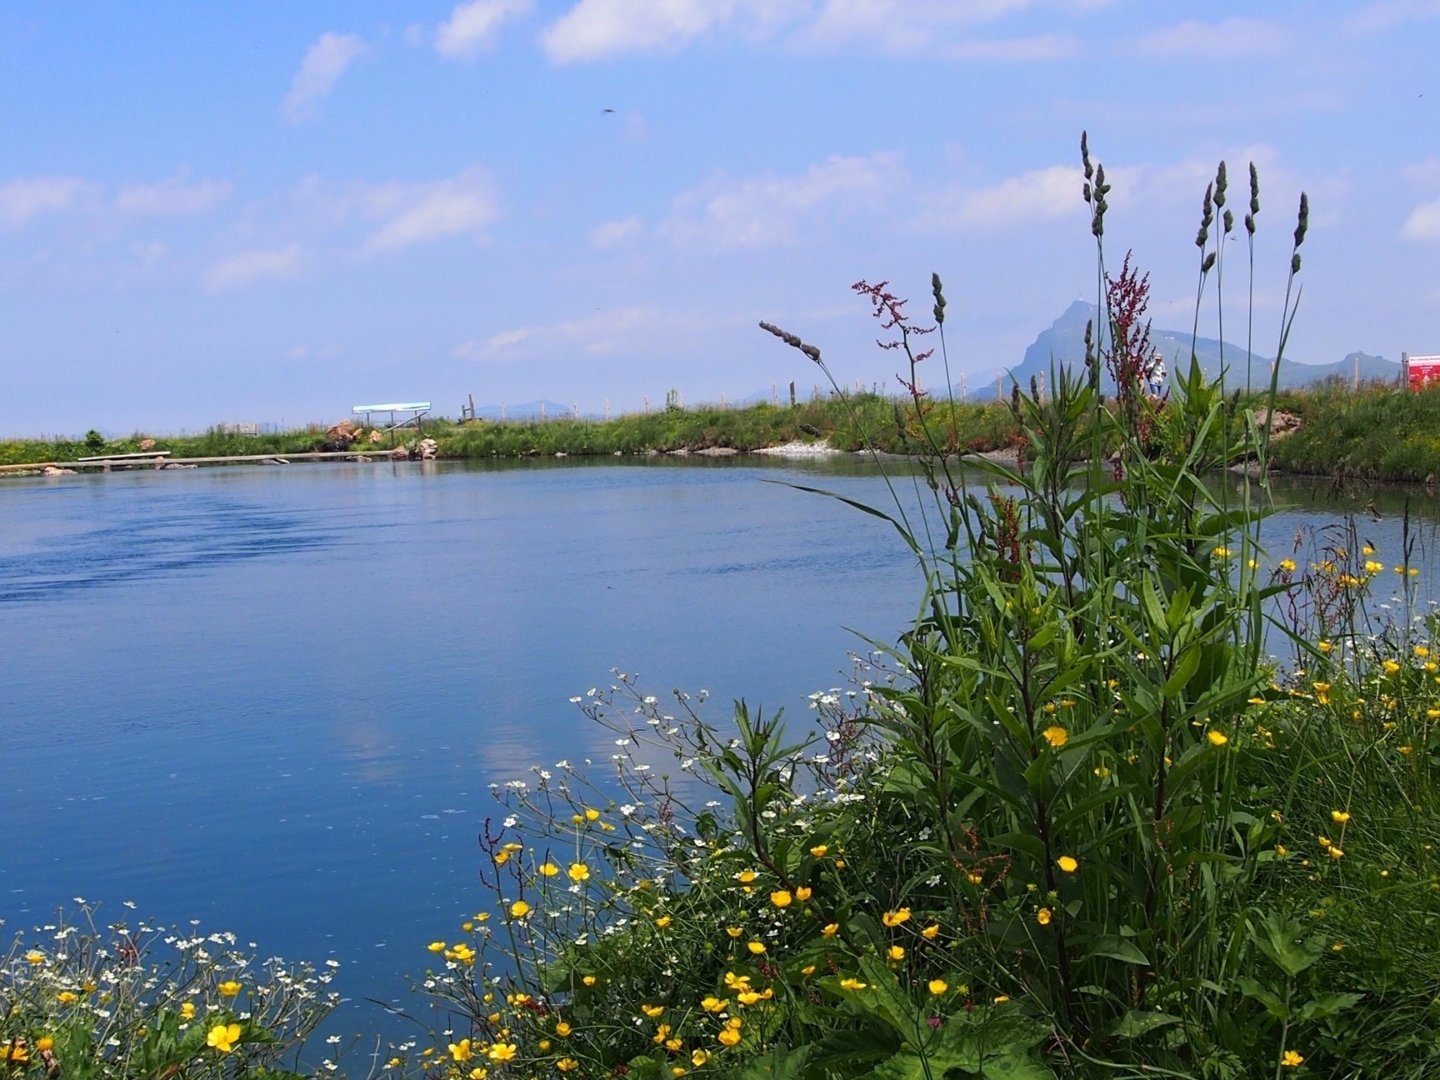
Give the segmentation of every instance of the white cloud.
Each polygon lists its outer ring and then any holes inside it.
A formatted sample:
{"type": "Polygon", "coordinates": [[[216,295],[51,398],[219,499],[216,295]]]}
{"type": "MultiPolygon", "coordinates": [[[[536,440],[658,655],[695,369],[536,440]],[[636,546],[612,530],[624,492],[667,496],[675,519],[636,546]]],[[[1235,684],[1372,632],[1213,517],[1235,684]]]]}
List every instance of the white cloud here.
{"type": "Polygon", "coordinates": [[[372,207],[385,207],[386,222],[367,239],[363,249],[369,254],[456,236],[470,235],[483,240],[484,230],[498,218],[498,199],[488,178],[481,170],[471,169],[454,178],[430,183],[391,186],[373,191],[371,197],[372,207]]]}
{"type": "Polygon", "coordinates": [[[936,35],[946,30],[991,22],[1029,6],[1029,0],[969,0],[965,4],[950,0],[827,0],[818,17],[801,32],[801,40],[813,46],[830,47],[862,43],[890,52],[910,52],[934,48],[936,35]]]}
{"type": "Polygon", "coordinates": [[[289,122],[297,124],[315,118],[317,101],[331,93],[338,81],[350,66],[366,52],[366,46],[358,35],[326,32],[309,49],[282,104],[282,113],[289,122]]]}
{"type": "Polygon", "coordinates": [[[297,242],[282,248],[256,249],[242,252],[213,264],[206,273],[205,279],[208,289],[218,292],[266,280],[278,280],[293,277],[300,271],[304,253],[297,242]]]}
{"type": "Polygon", "coordinates": [[[1440,198],[1418,205],[1410,214],[1401,228],[1401,235],[1407,239],[1422,241],[1440,240],[1440,198]]]}
{"type": "Polygon", "coordinates": [[[628,53],[676,51],[713,30],[736,27],[752,36],[762,37],[810,10],[809,0],[653,0],[643,3],[632,0],[579,0],[573,8],[546,28],[541,41],[549,57],[557,63],[591,60],[628,53]]]}
{"type": "Polygon", "coordinates": [[[1036,223],[1086,213],[1081,194],[1083,178],[1079,166],[1052,166],[1007,178],[989,187],[947,192],[940,196],[926,217],[931,222],[952,227],[990,229],[1036,223]]]}
{"type": "Polygon", "coordinates": [[[1283,50],[1287,42],[1287,35],[1273,23],[1253,18],[1235,17],[1216,22],[1190,20],[1144,34],[1135,44],[1135,50],[1144,55],[1157,58],[1187,57],[1201,59],[1226,59],[1274,53],[1283,50]]]}
{"type": "Polygon", "coordinates": [[[184,216],[202,213],[211,209],[227,198],[233,187],[228,181],[206,179],[190,182],[181,174],[158,183],[136,185],[120,190],[115,199],[115,208],[122,213],[140,216],[184,216]]]}
{"type": "Polygon", "coordinates": [[[660,231],[680,243],[712,250],[773,247],[794,242],[807,224],[819,217],[853,213],[881,202],[905,175],[898,154],[879,153],[864,157],[834,156],[798,175],[757,177],[733,183],[710,183],[683,194],[675,200],[675,212],[660,231]]]}
{"type": "Polygon", "coordinates": [[[683,327],[694,330],[694,321],[678,313],[666,313],[653,308],[625,307],[608,310],[582,318],[562,321],[545,326],[526,326],[498,332],[481,341],[468,341],[455,348],[455,356],[473,360],[515,359],[549,351],[561,350],[591,355],[606,355],[618,352],[639,340],[661,335],[683,327]]]}
{"type": "Polygon", "coordinates": [[[459,59],[469,58],[491,45],[505,22],[528,14],[533,5],[533,0],[470,0],[455,6],[448,19],[436,29],[435,50],[443,56],[459,59]]]}
{"type": "Polygon", "coordinates": [[[605,222],[595,228],[590,234],[590,241],[594,247],[603,250],[621,246],[638,237],[643,231],[643,224],[637,216],[633,215],[623,219],[605,222]]]}
{"type": "Polygon", "coordinates": [[[0,227],[17,228],[44,214],[64,212],[75,209],[94,195],[95,187],[82,179],[70,177],[35,177],[12,180],[0,186],[0,227]]]}

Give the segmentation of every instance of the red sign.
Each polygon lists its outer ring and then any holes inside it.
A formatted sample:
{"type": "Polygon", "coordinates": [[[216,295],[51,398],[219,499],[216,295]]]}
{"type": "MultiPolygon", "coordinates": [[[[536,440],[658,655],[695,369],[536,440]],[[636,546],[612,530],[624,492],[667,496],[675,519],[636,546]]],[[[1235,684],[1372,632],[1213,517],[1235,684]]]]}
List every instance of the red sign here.
{"type": "Polygon", "coordinates": [[[1432,384],[1440,383],[1440,356],[1429,356],[1415,357],[1406,357],[1406,368],[1409,386],[1412,391],[1417,391],[1423,389],[1432,384]]]}

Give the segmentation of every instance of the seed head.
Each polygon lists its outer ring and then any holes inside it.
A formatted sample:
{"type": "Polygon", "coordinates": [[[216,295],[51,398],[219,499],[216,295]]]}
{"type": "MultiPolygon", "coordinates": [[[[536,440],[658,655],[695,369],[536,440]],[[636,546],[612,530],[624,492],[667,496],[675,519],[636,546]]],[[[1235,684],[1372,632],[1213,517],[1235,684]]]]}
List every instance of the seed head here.
{"type": "Polygon", "coordinates": [[[1196,237],[1195,245],[1203,250],[1208,240],[1208,232],[1214,218],[1214,183],[1207,185],[1202,205],[1202,221],[1196,237]]]}
{"type": "Polygon", "coordinates": [[[934,317],[937,325],[943,325],[946,302],[944,297],[941,279],[938,273],[932,272],[932,293],[935,301],[933,311],[934,317]]]}
{"type": "Polygon", "coordinates": [[[1259,189],[1258,170],[1252,161],[1249,166],[1250,188],[1251,195],[1249,209],[1251,215],[1257,215],[1260,209],[1259,198],[1259,189]]]}
{"type": "Polygon", "coordinates": [[[1294,245],[1297,249],[1302,245],[1308,228],[1308,216],[1309,212],[1308,197],[1303,191],[1300,196],[1297,224],[1294,235],[1294,245]]]}
{"type": "MultiPolygon", "coordinates": [[[[1082,131],[1080,146],[1085,179],[1088,181],[1094,176],[1094,170],[1090,158],[1088,148],[1088,132],[1082,131]]],[[[1087,193],[1089,189],[1087,183],[1087,193]]],[[[1087,202],[1089,198],[1087,194],[1087,202]]]]}
{"type": "Polygon", "coordinates": [[[1234,222],[1234,216],[1232,210],[1226,209],[1222,217],[1223,233],[1228,235],[1233,230],[1234,222]]]}
{"type": "Polygon", "coordinates": [[[1216,208],[1223,208],[1226,200],[1227,174],[1226,163],[1222,160],[1218,165],[1216,178],[1214,186],[1214,200],[1216,208]]]}

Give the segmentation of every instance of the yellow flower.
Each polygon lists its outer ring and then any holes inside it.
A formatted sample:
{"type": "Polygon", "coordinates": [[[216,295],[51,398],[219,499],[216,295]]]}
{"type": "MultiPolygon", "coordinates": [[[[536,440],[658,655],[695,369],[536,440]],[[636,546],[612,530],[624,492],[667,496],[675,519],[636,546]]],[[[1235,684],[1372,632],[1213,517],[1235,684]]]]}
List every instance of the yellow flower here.
{"type": "Polygon", "coordinates": [[[1286,1050],[1282,1056],[1281,1065],[1285,1067],[1294,1068],[1299,1066],[1304,1063],[1305,1057],[1294,1050],[1286,1050]]]}
{"type": "Polygon", "coordinates": [[[738,873],[735,878],[743,884],[749,884],[754,882],[759,875],[753,870],[748,869],[738,873]]]}
{"type": "Polygon", "coordinates": [[[183,1019],[188,1020],[193,1019],[196,1013],[196,1005],[190,1001],[186,1001],[181,1004],[180,1013],[183,1019]]]}
{"type": "Polygon", "coordinates": [[[795,893],[795,899],[801,902],[806,902],[812,897],[812,889],[807,886],[801,886],[796,888],[795,893]]]}
{"type": "Polygon", "coordinates": [[[838,933],[839,929],[838,923],[830,923],[825,925],[822,931],[822,936],[826,938],[832,938],[838,933]]]}
{"type": "Polygon", "coordinates": [[[598,810],[591,808],[585,808],[584,813],[585,819],[592,822],[598,820],[601,815],[598,810]]]}
{"type": "Polygon", "coordinates": [[[770,894],[771,903],[778,908],[783,909],[791,905],[793,898],[792,894],[787,890],[776,890],[770,894]]]}
{"type": "Polygon", "coordinates": [[[471,1039],[466,1038],[457,1043],[453,1043],[449,1044],[449,1051],[453,1060],[458,1063],[467,1061],[471,1059],[473,1055],[471,1039]]]}
{"type": "Polygon", "coordinates": [[[45,955],[41,952],[37,950],[30,950],[25,955],[25,960],[32,965],[42,965],[45,961],[45,955]]]}
{"type": "Polygon", "coordinates": [[[1052,920],[1052,913],[1049,908],[1042,908],[1037,912],[1036,919],[1040,926],[1048,926],[1052,920]]]}
{"type": "Polygon", "coordinates": [[[558,1037],[567,1037],[572,1033],[573,1029],[569,1023],[564,1021],[560,1021],[556,1024],[555,1033],[558,1037]]]}
{"type": "Polygon", "coordinates": [[[1327,654],[1331,652],[1334,647],[1332,643],[1328,641],[1323,640],[1318,643],[1317,647],[1322,654],[1327,654]]]}
{"type": "Polygon", "coordinates": [[[1333,821],[1338,824],[1345,824],[1350,820],[1351,816],[1349,812],[1340,810],[1331,810],[1330,815],[1333,821]]]}
{"type": "Polygon", "coordinates": [[[642,1004],[641,1009],[645,1016],[652,1019],[657,1018],[665,1012],[665,1006],[661,1005],[656,1005],[642,1004]]]}
{"type": "Polygon", "coordinates": [[[1064,873],[1074,873],[1078,868],[1078,861],[1073,857],[1069,855],[1062,855],[1057,860],[1057,865],[1064,873]]]}
{"type": "Polygon", "coordinates": [[[930,993],[935,996],[939,996],[945,994],[949,988],[948,984],[942,979],[937,978],[929,981],[927,985],[930,993]]]}
{"type": "Polygon", "coordinates": [[[517,900],[510,906],[510,914],[512,918],[522,918],[530,913],[532,909],[528,902],[521,900],[517,900]]]}
{"type": "Polygon", "coordinates": [[[933,923],[925,927],[921,932],[921,936],[928,940],[934,940],[940,931],[940,925],[937,923],[933,923]]]}
{"type": "Polygon", "coordinates": [[[1292,573],[1296,570],[1296,565],[1293,559],[1285,558],[1280,561],[1279,567],[1283,572],[1292,573]]]}
{"type": "Polygon", "coordinates": [[[992,999],[992,1003],[996,1005],[1000,1005],[1008,1002],[1010,999],[1008,995],[998,995],[992,999]]]}
{"type": "Polygon", "coordinates": [[[887,952],[888,958],[892,961],[899,961],[903,959],[905,955],[905,951],[904,947],[897,945],[891,945],[887,952]]]}
{"type": "Polygon", "coordinates": [[[211,1028],[207,1035],[207,1046],[226,1054],[232,1052],[235,1044],[241,1040],[241,1026],[237,1024],[228,1024],[220,1023],[211,1028]]]}
{"type": "Polygon", "coordinates": [[[464,943],[461,943],[456,945],[449,955],[454,960],[465,966],[469,966],[473,963],[475,956],[474,950],[464,943]]]}
{"type": "Polygon", "coordinates": [[[562,1072],[569,1072],[579,1067],[579,1062],[575,1059],[571,1057],[564,1057],[556,1062],[556,1068],[562,1072]]]}
{"type": "Polygon", "coordinates": [[[515,1058],[519,1049],[514,1043],[494,1043],[486,1050],[486,1054],[490,1061],[497,1063],[507,1062],[515,1058]]]}
{"type": "Polygon", "coordinates": [[[1042,736],[1051,747],[1057,749],[1062,747],[1068,742],[1069,736],[1067,729],[1053,724],[1042,732],[1042,736]]]}
{"type": "Polygon", "coordinates": [[[737,994],[737,1000],[741,1006],[747,1006],[752,1005],[761,1000],[765,1000],[765,995],[757,991],[750,990],[737,994]]]}
{"type": "Polygon", "coordinates": [[[1103,766],[1097,766],[1093,771],[1095,776],[1103,780],[1107,778],[1110,774],[1108,767],[1101,765],[1103,766]]]}
{"type": "Polygon", "coordinates": [[[1337,861],[1343,858],[1345,854],[1343,850],[1336,846],[1330,846],[1327,850],[1327,852],[1332,859],[1337,861]]]}
{"type": "Polygon", "coordinates": [[[766,947],[763,943],[756,941],[748,941],[747,948],[750,953],[754,955],[763,955],[766,951],[766,947]]]}
{"type": "Polygon", "coordinates": [[[701,1005],[702,1009],[713,1014],[718,1014],[724,1012],[728,1006],[728,1001],[710,995],[702,1000],[701,1005]]]}
{"type": "Polygon", "coordinates": [[[735,1047],[741,1040],[741,1035],[740,1031],[727,1027],[718,1033],[717,1040],[723,1045],[727,1047],[735,1047]]]}
{"type": "Polygon", "coordinates": [[[668,915],[665,915],[655,920],[655,924],[658,928],[663,929],[669,926],[673,922],[672,917],[668,915]]]}
{"type": "MultiPolygon", "coordinates": [[[[801,973],[803,977],[808,977],[814,974],[817,965],[811,964],[801,968],[801,973]]],[[[1386,876],[1388,872],[1382,872],[1382,876],[1386,876]]]]}
{"type": "Polygon", "coordinates": [[[1387,659],[1382,662],[1382,667],[1387,674],[1392,674],[1400,670],[1401,665],[1392,659],[1387,659]]]}
{"type": "Polygon", "coordinates": [[[885,912],[882,916],[882,922],[885,927],[890,928],[894,928],[899,926],[908,921],[911,917],[911,911],[907,908],[902,908],[895,911],[885,912]]]}
{"type": "Polygon", "coordinates": [[[1207,739],[1212,746],[1219,747],[1223,746],[1228,743],[1229,737],[1216,729],[1212,729],[1207,732],[1207,739]]]}
{"type": "Polygon", "coordinates": [[[28,1048],[23,1045],[7,1043],[0,1043],[0,1062],[7,1061],[22,1063],[29,1060],[28,1048]]]}
{"type": "Polygon", "coordinates": [[[729,937],[733,939],[737,939],[743,935],[744,931],[742,927],[727,927],[726,932],[729,937]]]}
{"type": "Polygon", "coordinates": [[[238,982],[233,980],[228,980],[218,985],[217,990],[220,995],[226,997],[233,997],[239,994],[242,989],[242,985],[238,982]]]}
{"type": "Polygon", "coordinates": [[[691,1057],[692,1065],[697,1068],[703,1066],[709,1059],[709,1052],[701,1048],[697,1048],[692,1051],[691,1057]]]}
{"type": "Polygon", "coordinates": [[[848,977],[841,980],[839,985],[844,989],[848,990],[857,991],[866,988],[866,983],[852,977],[848,977]]]}
{"type": "Polygon", "coordinates": [[[976,886],[983,884],[984,878],[983,872],[979,871],[969,871],[966,876],[969,883],[976,886]]]}
{"type": "Polygon", "coordinates": [[[36,1041],[36,1049],[42,1052],[47,1052],[53,1050],[54,1042],[53,1038],[49,1036],[42,1036],[36,1041]]]}
{"type": "Polygon", "coordinates": [[[1279,858],[1285,858],[1288,854],[1288,848],[1281,844],[1276,844],[1274,848],[1275,855],[1279,858]]]}
{"type": "Polygon", "coordinates": [[[1232,553],[1231,549],[1223,545],[1213,548],[1211,554],[1218,559],[1225,559],[1231,557],[1232,553]]]}
{"type": "Polygon", "coordinates": [[[656,1045],[660,1045],[668,1039],[672,1030],[672,1026],[668,1024],[663,1024],[658,1026],[655,1034],[651,1039],[656,1045]]]}
{"type": "Polygon", "coordinates": [[[494,855],[494,861],[496,866],[502,866],[506,864],[510,858],[511,854],[509,851],[501,850],[494,855]]]}
{"type": "Polygon", "coordinates": [[[810,848],[810,854],[815,858],[823,858],[828,851],[828,845],[820,844],[810,848]]]}
{"type": "Polygon", "coordinates": [[[71,991],[62,991],[57,994],[57,1000],[64,1004],[68,1004],[73,1003],[78,1000],[78,995],[71,991]]]}
{"type": "MultiPolygon", "coordinates": [[[[684,1076],[687,1070],[682,1066],[676,1065],[671,1067],[670,1073],[673,1078],[677,1078],[684,1076]]],[[[677,1044],[673,1049],[678,1050],[681,1044],[679,1039],[673,1041],[677,1044]]]]}
{"type": "Polygon", "coordinates": [[[559,873],[560,869],[557,865],[552,862],[548,861],[538,867],[539,873],[546,877],[551,877],[555,876],[559,873]]]}
{"type": "Polygon", "coordinates": [[[595,986],[598,980],[596,976],[593,974],[582,976],[582,982],[584,986],[589,987],[595,986]]]}
{"type": "Polygon", "coordinates": [[[426,948],[433,953],[439,953],[444,951],[447,947],[446,941],[432,941],[426,948]]]}
{"type": "Polygon", "coordinates": [[[576,862],[570,865],[568,872],[569,878],[574,882],[583,882],[589,879],[591,875],[590,870],[586,864],[576,862]]]}

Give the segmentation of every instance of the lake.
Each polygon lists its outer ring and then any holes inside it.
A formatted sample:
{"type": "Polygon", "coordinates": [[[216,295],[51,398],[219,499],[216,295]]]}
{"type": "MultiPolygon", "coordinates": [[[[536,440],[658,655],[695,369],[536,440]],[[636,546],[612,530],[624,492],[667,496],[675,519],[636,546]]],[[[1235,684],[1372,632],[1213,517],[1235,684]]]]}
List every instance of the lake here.
{"type": "MultiPolygon", "coordinates": [[[[569,699],[612,680],[612,668],[638,673],[648,693],[709,689],[711,719],[723,719],[734,697],[804,715],[809,692],[842,685],[859,632],[887,640],[910,622],[919,599],[919,573],[888,524],[784,483],[821,485],[880,506],[889,498],[873,466],[844,460],[743,459],[240,467],[5,481],[0,491],[0,651],[6,658],[6,714],[0,738],[0,915],[12,929],[46,920],[73,896],[106,903],[101,915],[120,916],[125,899],[163,923],[198,918],[207,930],[232,929],[266,955],[342,962],[337,985],[350,999],[379,998],[415,1007],[406,987],[432,960],[424,947],[482,904],[475,837],[495,808],[487,787],[561,759],[608,758],[612,736],[589,723],[569,699]]],[[[1285,484],[1264,531],[1274,559],[1290,553],[1294,536],[1335,522],[1355,505],[1329,488],[1285,484]]],[[[1403,496],[1390,494],[1361,516],[1362,532],[1388,561],[1399,559],[1403,496]]],[[[1422,493],[1410,500],[1418,564],[1434,566],[1436,502],[1422,493]]],[[[357,1004],[344,1018],[357,1031],[383,1028],[380,1010],[357,1004]]]]}

